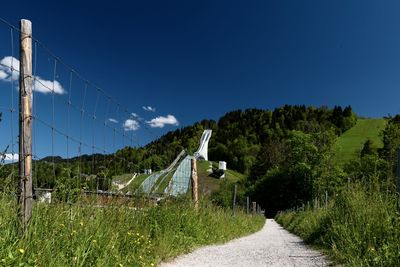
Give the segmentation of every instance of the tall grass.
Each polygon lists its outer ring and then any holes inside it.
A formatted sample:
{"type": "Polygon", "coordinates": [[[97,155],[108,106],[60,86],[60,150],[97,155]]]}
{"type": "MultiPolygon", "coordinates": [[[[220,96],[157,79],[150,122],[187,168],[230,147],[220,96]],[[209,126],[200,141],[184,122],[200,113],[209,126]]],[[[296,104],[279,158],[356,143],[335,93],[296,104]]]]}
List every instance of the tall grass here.
{"type": "Polygon", "coordinates": [[[277,216],[277,221],[289,230],[301,236],[308,242],[326,248],[333,258],[347,266],[400,266],[400,215],[398,209],[398,199],[397,195],[384,192],[376,189],[369,189],[359,184],[355,184],[350,188],[344,191],[331,201],[328,207],[316,209],[310,208],[296,212],[290,211],[282,213],[277,216]]]}
{"type": "Polygon", "coordinates": [[[203,203],[198,212],[184,202],[165,202],[157,206],[149,206],[138,209],[127,206],[110,205],[103,207],[79,203],[69,205],[64,203],[47,205],[39,203],[35,205],[33,216],[27,231],[22,235],[16,219],[17,209],[14,199],[8,196],[0,196],[0,266],[154,266],[162,260],[191,250],[202,245],[221,242],[256,231],[262,227],[264,220],[261,216],[248,216],[242,213],[233,215],[228,211],[203,203]]]}

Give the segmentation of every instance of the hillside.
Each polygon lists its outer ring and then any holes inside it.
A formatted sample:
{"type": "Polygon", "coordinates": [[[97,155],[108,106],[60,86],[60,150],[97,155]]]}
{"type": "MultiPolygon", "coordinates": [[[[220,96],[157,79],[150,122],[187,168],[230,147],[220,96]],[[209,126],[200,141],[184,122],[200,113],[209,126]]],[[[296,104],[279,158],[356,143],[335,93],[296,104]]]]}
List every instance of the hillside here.
{"type": "MultiPolygon", "coordinates": [[[[184,149],[191,155],[197,148],[202,134],[205,129],[212,129],[212,135],[209,145],[209,159],[216,162],[222,160],[227,162],[227,166],[232,170],[251,176],[254,181],[265,175],[269,169],[281,163],[286,153],[287,142],[293,131],[300,131],[308,134],[327,133],[338,136],[350,129],[356,123],[356,117],[350,106],[343,108],[337,105],[332,109],[325,106],[317,107],[298,105],[287,105],[271,110],[254,109],[236,110],[227,113],[217,121],[211,120],[203,120],[192,125],[169,132],[158,139],[141,148],[126,147],[108,155],[85,155],[69,159],[55,158],[56,167],[52,166],[52,157],[36,162],[37,187],[54,188],[58,177],[67,176],[71,178],[78,177],[82,180],[78,183],[92,189],[108,190],[112,179],[124,174],[143,173],[145,169],[151,169],[156,172],[166,168],[176,157],[184,149]],[[96,180],[87,181],[88,175],[100,177],[101,184],[97,184],[96,180]]],[[[146,177],[137,177],[132,183],[132,191],[139,181],[146,177]]],[[[128,174],[123,181],[130,179],[128,174]]],[[[164,187],[164,182],[160,188],[164,187]]]]}
{"type": "Polygon", "coordinates": [[[358,119],[356,125],[351,128],[341,135],[337,140],[334,147],[336,154],[336,159],[339,164],[343,164],[357,157],[362,149],[365,142],[369,139],[372,141],[373,147],[378,148],[384,147],[383,146],[382,138],[380,137],[380,133],[384,128],[387,122],[383,119],[358,119]]]}

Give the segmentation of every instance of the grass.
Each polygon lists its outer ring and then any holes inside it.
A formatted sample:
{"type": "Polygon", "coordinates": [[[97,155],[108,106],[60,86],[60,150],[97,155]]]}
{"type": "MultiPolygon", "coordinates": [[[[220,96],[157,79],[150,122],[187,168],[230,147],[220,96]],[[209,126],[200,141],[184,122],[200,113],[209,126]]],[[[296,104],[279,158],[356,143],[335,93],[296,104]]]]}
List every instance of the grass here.
{"type": "Polygon", "coordinates": [[[225,178],[221,179],[216,178],[211,176],[211,173],[207,171],[210,167],[210,162],[214,168],[218,168],[218,162],[201,161],[197,161],[197,168],[199,183],[199,189],[200,195],[210,195],[211,193],[219,190],[223,181],[237,182],[238,181],[244,179],[245,176],[242,174],[232,170],[226,170],[225,174],[225,178]]]}
{"type": "Polygon", "coordinates": [[[125,188],[122,191],[126,193],[127,192],[129,192],[134,193],[139,187],[142,183],[149,175],[150,174],[140,174],[125,188]]]}
{"type": "Polygon", "coordinates": [[[183,201],[167,201],[158,206],[148,205],[137,209],[129,208],[125,205],[112,205],[101,208],[81,203],[69,205],[61,203],[48,205],[39,203],[35,205],[32,220],[26,233],[21,235],[15,216],[17,212],[14,199],[7,196],[0,196],[0,266],[154,266],[161,261],[190,251],[199,246],[222,242],[257,231],[264,225],[264,218],[260,216],[250,216],[240,213],[233,215],[231,211],[223,210],[203,202],[198,212],[183,201]]]}
{"type": "Polygon", "coordinates": [[[338,262],[336,263],[346,266],[400,266],[400,215],[398,211],[398,199],[397,195],[377,190],[369,190],[359,184],[355,184],[349,189],[344,191],[329,203],[328,207],[324,208],[310,208],[300,211],[289,211],[279,214],[276,219],[281,224],[290,231],[299,235],[307,242],[318,246],[326,250],[330,256],[338,262]]]}
{"type": "Polygon", "coordinates": [[[375,148],[379,148],[383,146],[382,140],[379,135],[386,125],[386,121],[383,119],[358,119],[357,124],[342,135],[338,139],[334,146],[336,154],[336,159],[339,164],[343,164],[357,157],[362,149],[365,142],[369,139],[372,141],[375,148]]]}
{"type": "Polygon", "coordinates": [[[113,177],[113,181],[116,181],[121,184],[124,183],[128,182],[132,177],[134,175],[130,173],[125,173],[127,174],[124,174],[116,176],[113,177]]]}
{"type": "Polygon", "coordinates": [[[175,171],[175,170],[161,176],[156,183],[154,188],[156,188],[155,193],[159,194],[163,194],[165,190],[172,178],[175,171]]]}

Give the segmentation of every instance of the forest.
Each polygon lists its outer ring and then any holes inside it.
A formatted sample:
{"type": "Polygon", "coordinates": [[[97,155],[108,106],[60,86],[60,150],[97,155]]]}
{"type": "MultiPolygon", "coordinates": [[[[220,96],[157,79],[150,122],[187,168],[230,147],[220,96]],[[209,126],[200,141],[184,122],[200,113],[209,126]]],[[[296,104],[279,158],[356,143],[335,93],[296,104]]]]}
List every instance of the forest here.
{"type": "MultiPolygon", "coordinates": [[[[213,131],[209,146],[209,159],[213,161],[225,160],[229,168],[245,174],[247,179],[239,184],[240,193],[249,195],[266,209],[269,215],[273,215],[277,211],[300,205],[310,200],[315,196],[327,191],[331,194],[345,182],[343,171],[334,165],[332,147],[337,137],[354,125],[358,119],[350,106],[343,108],[337,105],[332,109],[323,106],[318,108],[301,105],[286,105],[273,110],[249,109],[228,112],[217,121],[211,120],[203,120],[192,125],[170,132],[141,148],[126,147],[110,155],[93,154],[67,159],[47,157],[34,162],[34,186],[44,188],[80,188],[109,190],[113,176],[125,173],[141,172],[145,169],[159,170],[167,166],[181,150],[185,149],[190,153],[194,152],[204,129],[212,129],[213,131]]],[[[11,165],[1,169],[0,177],[10,177],[11,165]]],[[[224,186],[228,190],[231,186],[224,186]]]]}

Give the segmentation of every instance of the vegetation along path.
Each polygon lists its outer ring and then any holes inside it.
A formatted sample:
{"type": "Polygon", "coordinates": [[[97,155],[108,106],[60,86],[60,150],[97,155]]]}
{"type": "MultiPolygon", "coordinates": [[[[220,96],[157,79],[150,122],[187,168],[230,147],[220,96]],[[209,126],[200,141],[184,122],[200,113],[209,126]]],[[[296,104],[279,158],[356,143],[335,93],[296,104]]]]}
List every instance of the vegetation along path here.
{"type": "Polygon", "coordinates": [[[331,266],[324,255],[307,247],[300,238],[290,233],[284,229],[272,219],[268,219],[262,230],[249,236],[237,239],[222,245],[214,245],[201,248],[187,255],[182,256],[170,262],[163,263],[159,266],[165,267],[196,266],[331,266]]]}

